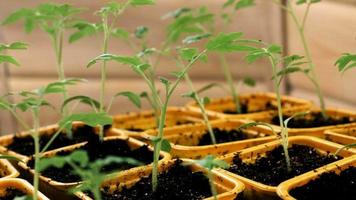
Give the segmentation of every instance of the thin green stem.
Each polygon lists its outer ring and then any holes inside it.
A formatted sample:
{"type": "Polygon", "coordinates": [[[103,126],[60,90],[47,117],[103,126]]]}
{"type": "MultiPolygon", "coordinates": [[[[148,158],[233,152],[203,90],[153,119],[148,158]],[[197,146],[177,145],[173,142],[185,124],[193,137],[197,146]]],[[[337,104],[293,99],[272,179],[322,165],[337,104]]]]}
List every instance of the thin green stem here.
{"type": "Polygon", "coordinates": [[[309,47],[306,40],[304,31],[307,18],[310,8],[310,2],[308,2],[306,11],[305,12],[301,24],[299,21],[293,8],[292,4],[290,0],[288,0],[287,3],[287,7],[289,11],[290,16],[291,16],[293,21],[297,28],[298,32],[299,35],[302,42],[303,48],[305,52],[307,61],[308,61],[308,66],[310,75],[309,76],[315,88],[320,104],[321,111],[322,115],[325,119],[327,118],[326,109],[326,108],[323,95],[320,87],[318,79],[315,72],[315,68],[311,55],[309,47]]]}
{"type": "Polygon", "coordinates": [[[39,165],[40,153],[39,134],[39,126],[40,128],[39,121],[39,112],[37,108],[36,108],[34,109],[33,110],[33,116],[34,126],[32,136],[34,138],[35,152],[34,156],[35,160],[34,173],[34,178],[33,182],[34,188],[33,199],[36,200],[38,199],[39,180],[39,171],[38,169],[39,165]]]}
{"type": "MultiPolygon", "coordinates": [[[[58,28],[60,29],[58,30],[54,40],[54,45],[56,54],[57,68],[59,79],[61,81],[65,80],[65,76],[63,62],[63,41],[64,35],[63,30],[62,28],[58,28]]],[[[63,109],[62,117],[66,117],[68,114],[68,109],[66,105],[63,109]]],[[[68,94],[66,88],[66,86],[62,86],[65,87],[63,91],[63,96],[64,100],[68,98],[68,94]]]]}
{"type": "Polygon", "coordinates": [[[209,181],[210,186],[212,194],[214,198],[214,200],[217,200],[217,194],[218,196],[217,190],[214,183],[214,178],[212,173],[210,169],[207,171],[207,174],[209,181]]]}
{"type": "Polygon", "coordinates": [[[221,64],[225,78],[229,86],[230,92],[232,96],[233,100],[235,104],[237,113],[241,113],[241,106],[240,101],[238,96],[237,91],[235,87],[234,82],[231,71],[226,60],[226,59],[225,55],[220,53],[219,56],[221,64]]]}
{"type": "MultiPolygon", "coordinates": [[[[280,90],[278,86],[278,82],[279,82],[277,78],[275,78],[273,79],[274,87],[277,99],[278,115],[280,125],[281,129],[282,144],[285,156],[287,167],[288,172],[291,171],[291,167],[289,154],[288,149],[288,130],[284,127],[283,116],[282,106],[281,101],[281,97],[280,90]]],[[[278,77],[276,75],[278,71],[276,62],[272,54],[271,56],[270,54],[269,59],[270,60],[272,67],[272,69],[274,77],[278,77]]]]}

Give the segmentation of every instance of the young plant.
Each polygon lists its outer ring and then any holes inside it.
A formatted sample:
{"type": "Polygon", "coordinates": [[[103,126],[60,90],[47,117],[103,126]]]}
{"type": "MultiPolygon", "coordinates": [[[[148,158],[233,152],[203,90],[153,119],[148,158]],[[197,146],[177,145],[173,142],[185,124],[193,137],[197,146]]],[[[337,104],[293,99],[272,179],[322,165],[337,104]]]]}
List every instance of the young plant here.
{"type": "Polygon", "coordinates": [[[311,5],[315,3],[322,1],[320,0],[297,0],[296,3],[298,5],[305,5],[306,7],[302,18],[298,19],[292,0],[288,0],[286,1],[286,5],[283,4],[281,0],[272,0],[273,2],[279,6],[288,13],[296,27],[301,41],[302,43],[306,58],[307,68],[307,70],[303,71],[305,75],[311,82],[315,88],[319,100],[321,111],[322,116],[326,119],[327,117],[324,98],[321,90],[317,75],[315,71],[315,65],[312,59],[312,58],[308,44],[305,35],[305,31],[304,33],[306,23],[310,9],[311,5]]]}
{"type": "MultiPolygon", "coordinates": [[[[8,16],[2,23],[4,25],[12,24],[20,20],[24,20],[24,31],[27,33],[31,33],[37,26],[43,31],[48,34],[52,42],[52,45],[54,49],[56,58],[57,70],[59,80],[65,80],[65,75],[63,63],[63,48],[64,34],[65,32],[75,20],[75,16],[80,13],[82,9],[76,8],[70,5],[66,4],[62,4],[44,3],[46,4],[41,4],[37,7],[32,9],[27,8],[23,8],[16,11],[8,16]]],[[[63,98],[65,99],[68,97],[67,90],[63,90],[63,98]]],[[[61,114],[65,117],[68,113],[66,107],[61,114]]]]}
{"type": "Polygon", "coordinates": [[[64,156],[57,156],[49,158],[44,158],[40,160],[39,167],[39,171],[42,171],[49,167],[53,166],[57,168],[62,168],[65,164],[69,164],[73,169],[73,173],[81,177],[83,183],[79,186],[71,190],[73,193],[78,191],[85,192],[89,191],[93,193],[95,200],[101,200],[101,194],[100,187],[103,182],[115,174],[105,174],[101,172],[101,169],[106,166],[115,163],[126,163],[134,166],[143,165],[138,161],[131,158],[121,157],[109,156],[104,159],[99,159],[92,162],[89,161],[89,158],[86,152],[81,150],[77,150],[68,155],[64,156]]]}
{"type": "Polygon", "coordinates": [[[41,155],[40,152],[39,134],[40,122],[40,111],[42,107],[54,107],[44,98],[50,94],[54,94],[63,93],[63,89],[64,91],[68,85],[73,85],[80,81],[80,79],[67,79],[60,81],[51,83],[47,85],[32,91],[23,91],[16,94],[13,93],[3,96],[0,101],[0,108],[9,111],[26,130],[29,130],[34,140],[35,152],[34,156],[35,160],[35,172],[33,186],[34,184],[35,191],[32,198],[37,199],[39,179],[38,164],[39,159],[41,155]],[[32,115],[32,126],[26,123],[20,116],[17,112],[19,110],[25,112],[29,111],[32,115]],[[21,100],[17,103],[12,103],[7,99],[13,95],[17,95],[21,100]]]}
{"type": "Polygon", "coordinates": [[[214,178],[212,172],[213,169],[216,168],[220,168],[225,169],[229,167],[229,166],[226,162],[221,160],[215,159],[215,157],[211,155],[209,155],[204,158],[200,160],[194,160],[193,163],[197,164],[207,169],[207,177],[208,177],[211,190],[212,194],[213,194],[214,200],[217,200],[217,195],[218,195],[216,187],[214,183],[214,178]]]}
{"type": "MultiPolygon", "coordinates": [[[[131,64],[136,61],[128,57],[124,57],[116,58],[112,57],[113,55],[108,53],[108,47],[111,36],[127,37],[127,32],[120,28],[115,28],[116,23],[118,19],[125,10],[130,6],[150,5],[155,2],[152,0],[128,0],[123,3],[119,3],[113,2],[108,3],[95,13],[101,18],[101,23],[94,24],[92,23],[82,21],[75,24],[74,27],[78,29],[78,31],[71,35],[69,41],[72,42],[76,41],[85,36],[91,35],[98,32],[103,32],[103,40],[102,55],[95,58],[88,63],[87,68],[89,68],[100,60],[103,63],[100,69],[101,77],[100,85],[99,108],[99,113],[105,112],[105,105],[104,101],[105,93],[105,87],[107,76],[107,61],[117,59],[117,61],[123,64],[131,64]]],[[[140,97],[132,92],[128,91],[118,93],[114,96],[109,104],[108,110],[110,108],[114,98],[118,96],[125,96],[129,98],[134,104],[140,107],[140,97]]],[[[100,129],[100,138],[103,139],[103,126],[100,129]]]]}

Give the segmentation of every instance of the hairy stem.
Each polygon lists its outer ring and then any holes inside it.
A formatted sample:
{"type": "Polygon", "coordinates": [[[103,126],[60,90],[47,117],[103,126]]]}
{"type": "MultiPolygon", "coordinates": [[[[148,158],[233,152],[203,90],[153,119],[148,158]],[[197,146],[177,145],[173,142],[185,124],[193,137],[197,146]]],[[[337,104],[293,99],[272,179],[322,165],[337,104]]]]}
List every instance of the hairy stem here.
{"type": "Polygon", "coordinates": [[[216,144],[216,140],[213,129],[211,125],[210,121],[206,112],[204,103],[202,101],[195,89],[191,80],[188,74],[186,74],[185,77],[185,79],[189,86],[191,91],[194,93],[194,98],[198,105],[200,109],[201,110],[205,125],[207,126],[208,130],[211,140],[212,144],[216,144]]]}
{"type": "Polygon", "coordinates": [[[33,112],[33,116],[34,126],[32,136],[34,140],[35,150],[34,158],[35,158],[34,174],[34,178],[33,182],[34,188],[33,199],[36,200],[38,199],[39,180],[39,171],[38,169],[39,165],[40,153],[39,134],[39,113],[38,109],[34,109],[33,112]]]}
{"type": "MultiPolygon", "coordinates": [[[[59,29],[56,36],[55,35],[54,44],[56,54],[57,70],[59,78],[60,82],[61,81],[65,80],[65,76],[63,62],[63,39],[64,36],[63,29],[59,29]]],[[[63,109],[62,116],[62,117],[66,117],[68,114],[68,109],[66,105],[63,109]]],[[[66,86],[64,86],[63,95],[64,100],[68,98],[68,93],[66,89],[66,86]]]]}
{"type": "Polygon", "coordinates": [[[214,198],[214,200],[217,200],[217,190],[214,183],[214,178],[212,173],[210,169],[207,171],[207,174],[209,181],[211,191],[214,198]]]}
{"type": "Polygon", "coordinates": [[[219,59],[220,57],[221,64],[224,74],[226,80],[229,86],[230,92],[233,98],[233,100],[236,106],[236,110],[238,114],[241,113],[241,106],[240,101],[238,96],[237,91],[235,87],[234,82],[231,71],[226,60],[226,58],[224,54],[219,54],[219,59]]]}
{"type": "Polygon", "coordinates": [[[288,147],[288,130],[285,128],[283,120],[283,113],[281,103],[281,97],[280,90],[278,86],[279,81],[276,74],[277,74],[277,67],[276,62],[273,56],[271,54],[269,57],[270,62],[271,62],[273,74],[275,78],[273,78],[274,87],[277,99],[278,115],[281,131],[282,144],[284,152],[288,171],[291,171],[290,156],[289,158],[288,147]]]}
{"type": "Polygon", "coordinates": [[[289,0],[287,2],[287,8],[288,12],[292,18],[292,20],[297,28],[300,39],[301,39],[303,48],[305,52],[309,70],[309,76],[315,88],[319,101],[322,115],[325,119],[327,118],[326,109],[326,108],[323,95],[320,87],[318,79],[315,72],[315,66],[313,62],[308,44],[306,40],[305,34],[304,32],[306,20],[309,12],[311,2],[307,2],[307,7],[303,17],[302,22],[299,21],[296,15],[295,11],[292,6],[292,2],[289,0]]]}

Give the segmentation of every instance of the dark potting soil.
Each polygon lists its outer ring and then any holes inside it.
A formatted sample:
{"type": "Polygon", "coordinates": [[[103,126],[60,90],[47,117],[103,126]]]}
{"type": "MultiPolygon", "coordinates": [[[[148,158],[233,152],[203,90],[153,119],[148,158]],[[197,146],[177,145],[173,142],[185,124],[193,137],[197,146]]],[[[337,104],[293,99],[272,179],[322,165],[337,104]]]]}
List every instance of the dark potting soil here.
{"type": "MultiPolygon", "coordinates": [[[[337,118],[330,116],[326,119],[323,117],[321,113],[313,113],[311,114],[311,118],[306,118],[302,117],[298,118],[294,118],[288,122],[288,127],[293,128],[309,128],[325,126],[336,125],[349,123],[354,122],[354,120],[349,118],[350,117],[345,117],[337,118]]],[[[279,120],[278,116],[276,116],[272,119],[272,123],[276,125],[279,125],[279,120]]],[[[286,119],[291,116],[283,116],[283,119],[286,119]]]]}
{"type": "MultiPolygon", "coordinates": [[[[95,132],[93,128],[89,126],[82,126],[75,129],[73,131],[72,138],[69,138],[67,134],[63,133],[59,134],[49,147],[47,150],[51,150],[62,147],[86,141],[88,135],[95,135],[95,132]]],[[[29,156],[34,154],[34,142],[33,137],[29,135],[24,137],[15,136],[12,143],[7,146],[8,149],[23,155],[29,156]]],[[[40,149],[44,148],[47,143],[49,142],[53,135],[49,135],[45,134],[45,135],[40,136],[40,149]]]]}
{"type": "Polygon", "coordinates": [[[339,175],[335,173],[331,172],[322,174],[320,177],[316,179],[301,187],[296,188],[290,191],[290,194],[294,197],[299,200],[313,200],[317,199],[332,200],[347,200],[356,199],[356,167],[351,167],[342,171],[339,175]]]}
{"type": "MultiPolygon", "coordinates": [[[[132,150],[129,146],[125,140],[116,140],[100,141],[98,135],[94,135],[88,138],[89,139],[87,144],[77,150],[83,150],[87,152],[89,157],[90,161],[94,161],[98,159],[103,159],[108,156],[128,157],[133,158],[145,164],[151,163],[153,157],[153,153],[148,149],[148,146],[143,146],[139,148],[132,150]]],[[[57,181],[67,183],[81,181],[80,177],[72,172],[74,170],[67,164],[62,167],[63,168],[50,167],[40,173],[44,176],[57,181]]],[[[137,167],[126,163],[115,163],[104,166],[100,171],[105,172],[119,171],[137,167]]],[[[63,155],[67,155],[71,153],[67,151],[62,151],[57,154],[58,156],[63,155]]],[[[32,159],[28,162],[28,166],[32,168],[34,167],[34,160],[32,159]]]]}
{"type": "Polygon", "coordinates": [[[242,112],[238,113],[236,109],[232,110],[224,110],[223,113],[225,114],[246,114],[251,113],[260,112],[264,111],[278,109],[269,102],[266,103],[264,107],[258,110],[250,111],[248,109],[248,102],[244,102],[246,103],[241,103],[240,107],[242,112]]]}
{"type": "MultiPolygon", "coordinates": [[[[235,141],[247,139],[251,138],[243,131],[236,129],[230,130],[226,130],[215,128],[213,130],[215,136],[216,142],[217,144],[222,143],[235,141]]],[[[211,139],[209,132],[206,132],[200,140],[198,145],[200,146],[212,144],[211,139]]]]}
{"type": "Polygon", "coordinates": [[[108,188],[104,188],[102,192],[102,200],[116,200],[120,199],[131,200],[198,200],[206,198],[212,196],[210,189],[209,181],[207,177],[201,172],[193,172],[188,168],[181,165],[179,159],[169,170],[163,173],[159,174],[158,179],[158,186],[155,192],[152,192],[151,177],[152,176],[143,178],[133,186],[129,188],[123,188],[122,191],[116,191],[112,193],[108,193],[108,188]]]}
{"type": "Polygon", "coordinates": [[[5,194],[4,196],[0,196],[0,200],[12,200],[16,197],[19,197],[26,196],[26,194],[20,190],[13,188],[6,188],[5,194]]]}
{"type": "Polygon", "coordinates": [[[288,149],[291,162],[291,170],[292,171],[288,172],[283,149],[281,145],[269,152],[267,152],[265,156],[260,157],[252,163],[246,163],[242,161],[238,154],[233,158],[233,163],[228,170],[229,171],[239,175],[256,181],[264,184],[272,186],[276,186],[282,182],[286,180],[306,172],[320,167],[340,159],[339,157],[337,158],[333,155],[324,155],[319,153],[316,149],[303,145],[293,145],[288,149]]]}
{"type": "MultiPolygon", "coordinates": [[[[156,126],[152,126],[152,127],[144,129],[140,128],[133,127],[127,128],[126,129],[126,130],[131,131],[138,132],[142,132],[149,129],[154,129],[158,128],[156,126]]],[[[195,122],[188,120],[180,120],[176,121],[175,125],[183,125],[188,124],[192,124],[195,122]]]]}

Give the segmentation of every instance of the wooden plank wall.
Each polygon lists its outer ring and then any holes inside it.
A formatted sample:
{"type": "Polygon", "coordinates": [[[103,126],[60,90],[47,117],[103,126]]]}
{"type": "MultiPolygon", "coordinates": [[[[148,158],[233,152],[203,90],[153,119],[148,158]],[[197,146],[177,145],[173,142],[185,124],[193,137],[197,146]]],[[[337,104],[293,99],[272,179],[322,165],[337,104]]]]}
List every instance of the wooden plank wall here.
{"type": "MultiPolygon", "coordinates": [[[[27,35],[22,32],[21,24],[18,24],[0,28],[7,42],[21,40],[31,44],[30,50],[21,52],[13,52],[22,64],[22,68],[11,68],[11,74],[10,85],[12,90],[31,89],[56,79],[56,73],[54,59],[54,55],[47,36],[36,30],[31,35],[27,35]]],[[[157,0],[157,4],[153,7],[137,8],[132,8],[122,16],[119,25],[124,27],[131,31],[138,25],[145,25],[150,27],[150,43],[156,47],[165,36],[164,26],[168,23],[160,19],[163,14],[180,7],[197,7],[205,4],[212,12],[217,12],[225,1],[207,0],[157,0]]],[[[64,61],[67,77],[84,77],[90,81],[90,85],[85,84],[77,86],[71,89],[70,94],[82,94],[97,97],[99,86],[99,71],[97,66],[86,71],[85,66],[90,59],[100,54],[101,42],[101,37],[91,37],[74,44],[64,44],[64,61]]],[[[233,25],[226,31],[241,31],[245,33],[247,38],[261,39],[268,42],[281,43],[280,10],[267,1],[261,1],[255,8],[243,10],[237,13],[233,25]]],[[[109,65],[109,80],[107,86],[107,101],[110,96],[118,91],[127,90],[141,91],[147,88],[137,76],[126,68],[115,65],[109,65]]],[[[231,53],[227,58],[233,69],[234,77],[241,77],[250,74],[262,83],[269,82],[271,76],[269,68],[262,62],[250,67],[241,61],[241,57],[231,53]]],[[[200,64],[191,70],[191,74],[198,87],[213,80],[222,82],[223,78],[220,68],[218,59],[213,55],[206,64],[200,64]]],[[[34,0],[30,1],[16,0],[0,1],[0,20],[19,7],[33,7],[46,0],[34,0]]],[[[102,5],[104,1],[95,0],[76,0],[69,3],[76,5],[90,8],[87,13],[82,16],[93,21],[98,20],[91,13],[102,5]]],[[[129,54],[133,52],[120,41],[114,40],[110,47],[110,53],[129,54]]],[[[114,104],[112,113],[120,113],[135,110],[130,104],[121,99],[114,104]]],[[[166,74],[175,69],[174,62],[164,59],[159,67],[159,74],[166,74]]],[[[180,97],[182,93],[187,91],[187,86],[182,84],[172,101],[172,105],[183,105],[187,100],[180,97]]],[[[42,124],[51,124],[59,117],[48,110],[42,112],[42,124]]],[[[209,92],[209,96],[218,96],[225,95],[219,89],[209,92]]],[[[255,90],[268,90],[269,85],[260,84],[255,90]]],[[[59,103],[59,97],[53,96],[51,100],[59,103]]],[[[218,29],[222,30],[222,24],[218,19],[218,29]]],[[[10,130],[5,123],[3,130],[10,130]]],[[[68,2],[63,0],[56,0],[56,2],[68,2]]],[[[26,115],[28,122],[31,119],[26,115]]],[[[241,90],[246,91],[246,87],[241,90]]],[[[79,108],[84,110],[87,108],[79,108]]]]}

